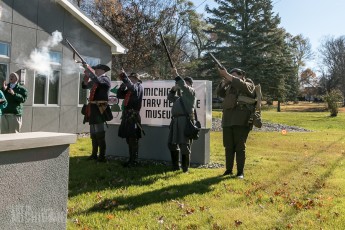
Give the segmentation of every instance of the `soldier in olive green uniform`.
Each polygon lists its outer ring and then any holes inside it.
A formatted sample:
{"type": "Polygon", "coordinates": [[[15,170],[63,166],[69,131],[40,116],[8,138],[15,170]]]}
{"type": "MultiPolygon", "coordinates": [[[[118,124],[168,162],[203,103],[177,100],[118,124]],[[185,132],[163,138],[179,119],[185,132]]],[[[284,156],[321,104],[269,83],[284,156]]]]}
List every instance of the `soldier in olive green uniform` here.
{"type": "Polygon", "coordinates": [[[249,98],[254,98],[255,94],[255,86],[252,80],[245,78],[245,73],[242,69],[235,68],[228,73],[226,69],[219,69],[220,75],[224,78],[218,86],[217,91],[217,96],[224,98],[223,105],[222,128],[223,126],[223,144],[225,148],[226,164],[226,170],[223,175],[233,175],[232,171],[234,163],[235,156],[236,154],[237,173],[236,177],[243,179],[244,177],[245,153],[246,142],[249,132],[251,129],[250,119],[253,106],[238,100],[239,96],[242,98],[248,97],[249,98]]]}
{"type": "Polygon", "coordinates": [[[183,172],[188,172],[190,164],[191,147],[192,147],[193,140],[186,137],[184,133],[185,129],[188,119],[194,119],[193,115],[196,102],[196,95],[195,90],[192,85],[193,85],[193,79],[190,77],[186,77],[184,78],[180,77],[175,67],[173,71],[175,78],[176,85],[171,89],[167,97],[168,101],[173,102],[172,110],[171,108],[172,119],[169,128],[168,147],[171,153],[172,164],[173,166],[173,171],[179,170],[179,156],[181,152],[181,164],[183,172]]]}

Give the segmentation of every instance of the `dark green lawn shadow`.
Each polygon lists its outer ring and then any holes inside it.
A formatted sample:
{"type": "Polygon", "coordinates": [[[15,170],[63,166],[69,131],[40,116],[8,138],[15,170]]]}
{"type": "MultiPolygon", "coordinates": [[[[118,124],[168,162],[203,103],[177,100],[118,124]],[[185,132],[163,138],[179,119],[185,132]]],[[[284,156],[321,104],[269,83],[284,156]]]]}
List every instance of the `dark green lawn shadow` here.
{"type": "Polygon", "coordinates": [[[191,194],[204,194],[211,191],[211,185],[217,184],[223,180],[228,179],[227,177],[222,177],[218,176],[216,177],[208,178],[197,181],[193,181],[187,184],[173,185],[150,191],[139,194],[141,195],[127,196],[118,195],[111,198],[105,199],[95,205],[87,210],[81,212],[77,215],[84,214],[89,214],[95,212],[117,211],[132,210],[145,206],[158,203],[181,199],[191,194]]]}
{"type": "Polygon", "coordinates": [[[77,196],[77,195],[89,192],[100,191],[107,188],[115,189],[120,187],[124,187],[134,185],[148,185],[161,178],[168,179],[169,177],[174,175],[169,173],[171,166],[160,164],[149,164],[145,163],[135,167],[128,168],[122,167],[123,161],[119,160],[110,160],[105,163],[97,162],[93,160],[89,161],[84,155],[83,157],[70,157],[69,170],[69,197],[77,196]]]}

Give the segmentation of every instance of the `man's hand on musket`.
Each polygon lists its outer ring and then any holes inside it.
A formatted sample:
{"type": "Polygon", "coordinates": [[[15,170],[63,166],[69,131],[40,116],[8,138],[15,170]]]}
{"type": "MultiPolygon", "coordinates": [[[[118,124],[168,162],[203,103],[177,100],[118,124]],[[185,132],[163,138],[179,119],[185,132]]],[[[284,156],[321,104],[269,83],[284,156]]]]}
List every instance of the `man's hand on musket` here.
{"type": "Polygon", "coordinates": [[[223,69],[222,69],[218,67],[217,69],[218,69],[220,76],[227,80],[232,81],[233,77],[231,74],[229,74],[225,68],[223,69]]]}
{"type": "Polygon", "coordinates": [[[176,76],[179,76],[178,72],[176,67],[172,68],[171,69],[172,73],[175,79],[176,76]]]}

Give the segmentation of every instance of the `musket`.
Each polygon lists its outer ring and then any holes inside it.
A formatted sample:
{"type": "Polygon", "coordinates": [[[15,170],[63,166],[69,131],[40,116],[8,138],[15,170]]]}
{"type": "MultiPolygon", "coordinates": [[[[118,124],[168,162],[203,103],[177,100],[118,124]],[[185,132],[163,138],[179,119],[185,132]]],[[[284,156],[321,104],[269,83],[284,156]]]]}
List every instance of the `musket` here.
{"type": "Polygon", "coordinates": [[[73,51],[73,58],[76,63],[88,64],[86,62],[78,52],[66,38],[65,40],[66,42],[70,47],[73,51]],[[76,60],[75,58],[76,54],[78,56],[80,60],[76,60]]]}
{"type": "Polygon", "coordinates": [[[225,69],[225,67],[216,59],[212,53],[209,53],[209,54],[213,60],[218,66],[220,69],[225,69]]]}
{"type": "Polygon", "coordinates": [[[170,64],[172,68],[176,68],[175,67],[172,61],[169,51],[167,47],[163,36],[161,32],[160,31],[160,35],[165,49],[169,60],[170,64]]]}

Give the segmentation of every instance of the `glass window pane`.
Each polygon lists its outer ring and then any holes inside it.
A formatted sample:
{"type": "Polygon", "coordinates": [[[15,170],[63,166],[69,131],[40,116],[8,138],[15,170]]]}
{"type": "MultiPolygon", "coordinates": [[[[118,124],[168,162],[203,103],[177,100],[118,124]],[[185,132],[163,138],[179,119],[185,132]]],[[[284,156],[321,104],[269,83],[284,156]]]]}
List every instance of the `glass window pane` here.
{"type": "Polygon", "coordinates": [[[35,78],[35,85],[34,100],[34,104],[45,104],[45,100],[46,82],[46,77],[45,75],[37,74],[37,76],[35,78]]]}
{"type": "Polygon", "coordinates": [[[95,58],[84,56],[82,56],[85,61],[91,66],[96,66],[94,65],[100,64],[100,60],[99,58],[95,58]]]}
{"type": "Polygon", "coordinates": [[[61,64],[61,59],[62,61],[61,57],[61,53],[59,52],[49,52],[50,60],[50,62],[54,63],[58,63],[61,64]]]}
{"type": "Polygon", "coordinates": [[[5,43],[0,43],[0,55],[8,56],[9,52],[8,53],[9,47],[9,45],[5,43]]]}
{"type": "Polygon", "coordinates": [[[54,75],[50,77],[49,82],[49,93],[48,104],[58,104],[59,88],[60,71],[54,71],[53,74],[54,75]]]}
{"type": "Polygon", "coordinates": [[[83,80],[84,74],[80,73],[79,82],[79,104],[86,104],[87,102],[87,92],[88,90],[82,88],[81,85],[81,84],[83,80]]]}
{"type": "Polygon", "coordinates": [[[7,64],[0,64],[0,89],[2,86],[4,81],[6,81],[7,69],[7,64]]]}

